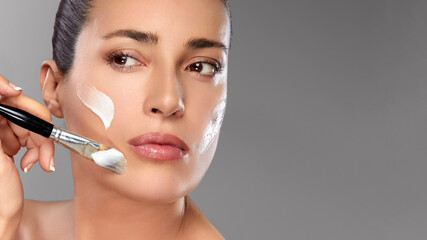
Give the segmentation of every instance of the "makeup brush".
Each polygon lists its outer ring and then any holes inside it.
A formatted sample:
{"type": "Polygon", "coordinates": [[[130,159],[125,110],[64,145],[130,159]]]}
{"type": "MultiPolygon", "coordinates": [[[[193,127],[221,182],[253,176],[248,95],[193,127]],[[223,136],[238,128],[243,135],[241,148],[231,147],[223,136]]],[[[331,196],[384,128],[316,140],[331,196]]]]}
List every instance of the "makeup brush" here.
{"type": "Polygon", "coordinates": [[[18,108],[0,104],[0,115],[19,126],[50,139],[81,155],[82,156],[93,161],[98,165],[115,173],[121,174],[125,172],[126,168],[126,160],[121,152],[115,149],[82,136],[70,132],[55,126],[52,124],[18,108]]]}

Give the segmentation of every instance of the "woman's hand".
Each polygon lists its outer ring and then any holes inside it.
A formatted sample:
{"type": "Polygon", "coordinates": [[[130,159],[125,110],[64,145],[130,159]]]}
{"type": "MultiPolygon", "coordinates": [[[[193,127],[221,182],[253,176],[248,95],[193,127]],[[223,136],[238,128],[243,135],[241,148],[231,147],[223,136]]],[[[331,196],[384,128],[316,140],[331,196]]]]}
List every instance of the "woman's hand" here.
{"type": "MultiPolygon", "coordinates": [[[[17,169],[14,164],[14,157],[22,147],[26,147],[27,150],[20,162],[21,169],[26,172],[38,161],[43,170],[50,172],[54,170],[54,163],[53,159],[54,149],[54,145],[52,141],[48,139],[22,128],[8,121],[0,115],[0,236],[2,236],[2,226],[8,225],[18,227],[21,218],[23,207],[23,192],[22,183],[17,169]]],[[[47,121],[51,122],[51,116],[49,111],[46,106],[23,94],[21,90],[0,75],[0,103],[16,107],[33,114],[47,121]]],[[[11,231],[8,227],[6,231],[11,231]]]]}

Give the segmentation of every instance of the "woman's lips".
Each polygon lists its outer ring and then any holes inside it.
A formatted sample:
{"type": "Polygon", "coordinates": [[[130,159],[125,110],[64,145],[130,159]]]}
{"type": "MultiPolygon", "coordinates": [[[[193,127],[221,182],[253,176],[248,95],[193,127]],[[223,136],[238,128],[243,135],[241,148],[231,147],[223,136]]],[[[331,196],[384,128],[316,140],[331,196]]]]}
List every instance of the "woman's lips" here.
{"type": "Polygon", "coordinates": [[[149,133],[138,136],[128,141],[131,146],[131,148],[134,152],[143,157],[152,159],[161,160],[173,160],[182,158],[188,151],[188,147],[184,141],[173,135],[169,134],[164,134],[157,132],[153,133],[149,133]]]}

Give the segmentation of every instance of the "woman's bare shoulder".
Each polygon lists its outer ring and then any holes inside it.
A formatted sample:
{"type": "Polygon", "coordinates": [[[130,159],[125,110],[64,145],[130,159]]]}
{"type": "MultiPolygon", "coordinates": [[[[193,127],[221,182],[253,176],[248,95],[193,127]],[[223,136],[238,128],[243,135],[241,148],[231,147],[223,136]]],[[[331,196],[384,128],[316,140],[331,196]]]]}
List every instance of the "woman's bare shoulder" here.
{"type": "Polygon", "coordinates": [[[21,222],[18,231],[18,239],[21,240],[44,239],[63,239],[64,236],[68,235],[69,231],[73,229],[72,208],[73,206],[72,201],[54,201],[48,202],[25,199],[23,212],[21,222]]]}
{"type": "Polygon", "coordinates": [[[197,240],[201,239],[208,240],[223,240],[225,239],[212,223],[208,220],[200,210],[188,196],[186,199],[186,215],[184,220],[182,224],[182,228],[183,230],[181,235],[182,239],[193,240],[197,240]]]}

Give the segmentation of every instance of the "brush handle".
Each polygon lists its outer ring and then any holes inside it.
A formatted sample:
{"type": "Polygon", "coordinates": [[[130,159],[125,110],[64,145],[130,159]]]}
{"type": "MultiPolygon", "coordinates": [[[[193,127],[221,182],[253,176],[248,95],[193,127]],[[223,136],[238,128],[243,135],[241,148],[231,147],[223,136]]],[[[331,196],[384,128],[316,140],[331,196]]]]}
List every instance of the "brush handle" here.
{"type": "Polygon", "coordinates": [[[29,113],[17,108],[1,104],[0,105],[0,114],[8,120],[17,125],[47,138],[51,137],[50,136],[54,125],[29,113]]]}

